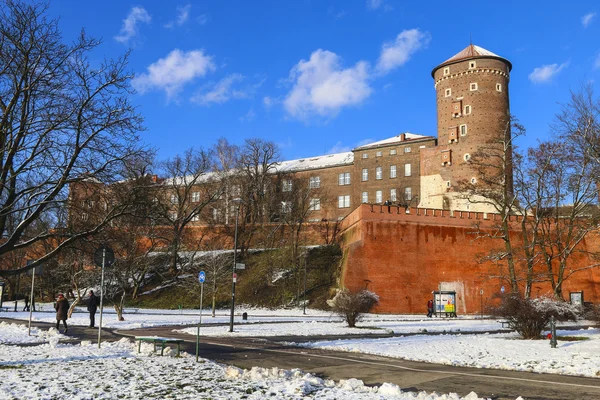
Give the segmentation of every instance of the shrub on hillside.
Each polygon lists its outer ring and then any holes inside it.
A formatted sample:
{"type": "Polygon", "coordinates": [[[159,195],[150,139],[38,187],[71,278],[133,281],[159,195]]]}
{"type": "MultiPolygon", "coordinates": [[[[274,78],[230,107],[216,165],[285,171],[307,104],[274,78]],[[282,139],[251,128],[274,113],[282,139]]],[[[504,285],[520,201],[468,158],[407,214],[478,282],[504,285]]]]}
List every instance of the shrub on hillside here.
{"type": "Polygon", "coordinates": [[[349,327],[355,327],[356,323],[360,320],[362,314],[369,312],[378,302],[379,296],[372,292],[367,290],[361,290],[357,292],[352,292],[347,289],[339,289],[333,299],[327,301],[327,303],[332,309],[336,313],[344,318],[349,327]]]}
{"type": "Polygon", "coordinates": [[[536,339],[540,337],[541,333],[548,325],[553,315],[557,321],[576,320],[581,311],[579,307],[563,301],[558,301],[548,297],[543,297],[531,299],[515,294],[511,294],[502,296],[500,305],[493,309],[492,313],[507,320],[511,328],[518,332],[523,339],[536,339]]]}
{"type": "Polygon", "coordinates": [[[593,321],[594,325],[596,328],[600,328],[600,305],[591,305],[586,309],[585,313],[584,318],[588,320],[593,321]]]}

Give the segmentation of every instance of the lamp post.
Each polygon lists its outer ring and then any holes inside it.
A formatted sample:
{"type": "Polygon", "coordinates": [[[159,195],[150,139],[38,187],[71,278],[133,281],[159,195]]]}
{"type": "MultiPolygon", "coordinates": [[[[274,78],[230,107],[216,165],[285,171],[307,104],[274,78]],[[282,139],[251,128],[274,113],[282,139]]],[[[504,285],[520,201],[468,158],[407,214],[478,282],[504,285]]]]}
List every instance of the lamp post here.
{"type": "Polygon", "coordinates": [[[303,301],[303,315],[306,315],[306,285],[307,265],[307,254],[305,249],[304,258],[304,282],[303,301]]]}
{"type": "Polygon", "coordinates": [[[236,266],[237,244],[238,222],[239,207],[241,203],[241,199],[234,199],[233,202],[237,203],[235,219],[234,247],[233,263],[232,272],[232,291],[231,302],[230,321],[229,332],[233,332],[234,316],[235,299],[235,295],[236,279],[237,279],[236,272],[236,266]]]}

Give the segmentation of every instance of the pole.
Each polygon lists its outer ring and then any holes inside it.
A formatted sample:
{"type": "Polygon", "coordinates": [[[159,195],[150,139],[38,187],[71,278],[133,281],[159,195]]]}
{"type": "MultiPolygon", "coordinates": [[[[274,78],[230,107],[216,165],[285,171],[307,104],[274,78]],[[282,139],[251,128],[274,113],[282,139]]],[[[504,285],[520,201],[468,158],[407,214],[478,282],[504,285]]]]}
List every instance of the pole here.
{"type": "Polygon", "coordinates": [[[100,301],[100,315],[98,331],[98,348],[101,348],[101,331],[102,327],[103,307],[103,302],[104,294],[103,296],[104,280],[105,259],[106,257],[106,247],[103,247],[102,259],[101,280],[101,288],[100,292],[101,296],[100,301]]]}
{"type": "Polygon", "coordinates": [[[235,225],[234,242],[234,252],[233,261],[232,284],[232,295],[231,302],[230,323],[229,332],[233,332],[234,316],[235,298],[236,276],[236,266],[237,244],[238,218],[239,207],[239,202],[236,211],[235,225]]]}
{"type": "MultiPolygon", "coordinates": [[[[35,272],[36,268],[34,266],[33,271],[32,278],[31,289],[30,302],[33,298],[34,294],[34,288],[35,276],[35,272]]],[[[31,336],[31,324],[33,307],[32,307],[30,303],[29,317],[28,331],[28,335],[31,336]]]]}
{"type": "Polygon", "coordinates": [[[202,312],[203,292],[203,288],[204,284],[202,281],[201,285],[200,306],[200,310],[199,315],[200,313],[199,319],[199,323],[197,329],[196,351],[196,362],[198,362],[199,356],[199,345],[200,329],[202,317],[202,312]]]}
{"type": "Polygon", "coordinates": [[[303,315],[306,315],[306,287],[307,269],[307,261],[306,259],[307,255],[305,251],[304,258],[304,283],[303,302],[303,315]]]}
{"type": "Polygon", "coordinates": [[[19,292],[20,284],[20,274],[18,274],[16,280],[16,288],[17,289],[13,288],[13,295],[15,303],[14,313],[15,312],[17,312],[18,306],[17,293],[19,292]]]}

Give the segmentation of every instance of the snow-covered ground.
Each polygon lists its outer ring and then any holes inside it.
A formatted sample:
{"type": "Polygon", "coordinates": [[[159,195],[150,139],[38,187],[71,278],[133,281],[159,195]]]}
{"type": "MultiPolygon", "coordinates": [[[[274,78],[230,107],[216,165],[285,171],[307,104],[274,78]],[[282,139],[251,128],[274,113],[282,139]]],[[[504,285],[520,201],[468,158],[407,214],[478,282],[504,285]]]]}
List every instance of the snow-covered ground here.
{"type": "MultiPolygon", "coordinates": [[[[47,344],[25,347],[0,344],[0,392],[7,398],[64,399],[161,399],[165,398],[188,399],[208,398],[215,399],[261,399],[265,398],[282,399],[395,399],[448,400],[461,399],[457,394],[440,395],[433,393],[420,393],[404,392],[396,385],[387,383],[374,387],[365,386],[360,380],[353,379],[337,382],[316,377],[298,370],[286,370],[257,368],[247,371],[202,359],[197,364],[194,357],[185,354],[179,358],[155,355],[150,344],[142,344],[142,353],[138,355],[136,345],[125,338],[118,342],[103,344],[101,349],[88,341],[77,345],[62,344],[53,339],[47,344]]],[[[0,342],[27,342],[27,327],[4,323],[0,328],[0,342]]],[[[463,398],[469,400],[479,399],[474,392],[463,398]]],[[[57,338],[55,330],[51,327],[48,337],[57,338]]]]}
{"type": "MultiPolygon", "coordinates": [[[[156,326],[197,324],[199,320],[198,310],[166,310],[148,309],[130,310],[126,310],[124,315],[125,321],[118,321],[114,309],[104,308],[102,326],[117,329],[133,329],[156,326]]],[[[340,317],[331,313],[317,310],[310,310],[308,315],[303,315],[301,309],[289,310],[275,310],[238,308],[235,314],[235,324],[263,322],[302,321],[341,321],[340,317]],[[247,321],[242,320],[241,312],[247,312],[249,316],[247,321]]],[[[32,321],[56,323],[55,312],[51,303],[36,304],[39,311],[32,313],[32,321]]],[[[229,324],[230,316],[228,310],[218,310],[217,314],[213,319],[210,310],[203,309],[202,324],[229,324]]],[[[89,326],[89,315],[85,309],[77,307],[76,311],[68,321],[69,325],[89,326]]],[[[29,312],[18,312],[1,313],[0,317],[24,320],[29,320],[29,312]]],[[[96,324],[99,324],[99,311],[96,315],[96,324]]]]}
{"type": "MultiPolygon", "coordinates": [[[[501,329],[501,324],[495,320],[461,317],[454,319],[430,319],[414,315],[366,315],[355,329],[347,328],[339,317],[326,312],[310,310],[304,316],[301,310],[282,310],[248,309],[249,321],[242,321],[238,314],[244,309],[236,310],[236,323],[233,335],[228,330],[229,316],[227,310],[219,310],[216,318],[211,318],[207,309],[203,312],[201,336],[248,336],[335,335],[360,334],[365,335],[390,332],[415,335],[411,336],[380,339],[350,339],[316,342],[301,344],[307,346],[355,352],[362,352],[421,361],[481,368],[491,368],[600,377],[600,331],[596,329],[572,331],[573,323],[562,325],[557,332],[559,336],[582,336],[589,340],[568,342],[559,340],[557,349],[551,349],[548,340],[519,341],[515,333],[495,334],[484,334],[483,332],[501,329]],[[483,334],[463,335],[462,332],[481,332],[483,334]],[[447,333],[440,335],[423,335],[430,332],[447,333]]],[[[166,325],[198,324],[198,310],[140,310],[139,314],[126,314],[126,321],[118,321],[113,313],[105,313],[103,322],[106,327],[125,329],[166,325]]],[[[75,313],[68,323],[76,325],[88,325],[87,313],[75,313]]],[[[55,322],[54,312],[34,312],[35,321],[55,322]]],[[[29,317],[28,313],[8,312],[1,316],[25,319],[29,317]]],[[[183,330],[191,336],[196,334],[196,326],[183,330]]]]}
{"type": "Polygon", "coordinates": [[[573,331],[557,330],[557,336],[576,336],[588,339],[580,341],[558,341],[557,348],[552,349],[548,340],[520,340],[516,333],[471,335],[449,334],[432,336],[422,335],[378,339],[344,340],[313,342],[299,344],[307,347],[382,355],[418,361],[479,368],[488,368],[583,376],[600,378],[600,330],[595,329],[573,331]]]}

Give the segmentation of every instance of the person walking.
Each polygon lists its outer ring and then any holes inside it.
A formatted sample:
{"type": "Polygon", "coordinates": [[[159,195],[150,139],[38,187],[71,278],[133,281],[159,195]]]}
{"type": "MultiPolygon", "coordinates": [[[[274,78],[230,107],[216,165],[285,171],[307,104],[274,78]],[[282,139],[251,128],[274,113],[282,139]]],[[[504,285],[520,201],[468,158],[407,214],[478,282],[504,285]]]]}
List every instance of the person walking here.
{"type": "Polygon", "coordinates": [[[99,301],[98,297],[94,294],[93,290],[90,290],[89,295],[89,297],[87,303],[87,309],[89,312],[90,323],[89,327],[94,329],[95,325],[95,314],[97,310],[98,304],[99,306],[99,301]]]}
{"type": "Polygon", "coordinates": [[[431,318],[433,313],[433,301],[434,300],[430,299],[429,300],[427,303],[427,308],[428,312],[427,317],[431,318]]]}
{"type": "Polygon", "coordinates": [[[57,301],[54,306],[56,311],[56,318],[57,322],[56,324],[56,328],[60,333],[59,326],[61,320],[63,323],[65,328],[64,332],[66,335],[68,328],[66,321],[68,317],[69,303],[62,293],[59,293],[57,301]]]}
{"type": "Polygon", "coordinates": [[[30,306],[29,297],[26,295],[24,299],[25,304],[23,308],[23,311],[30,311],[30,306]]]}

